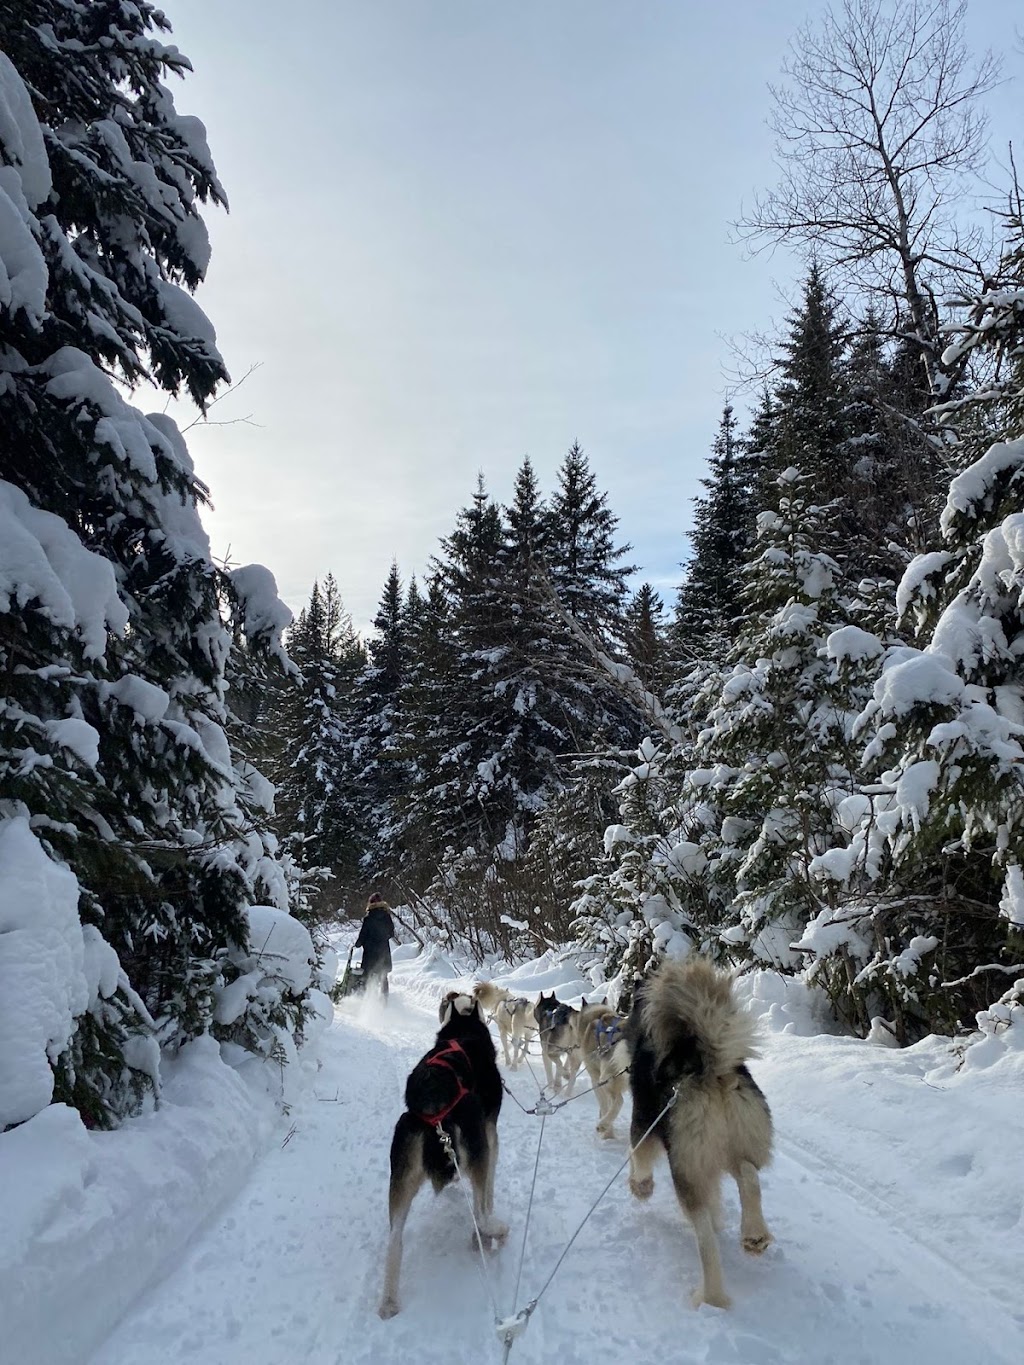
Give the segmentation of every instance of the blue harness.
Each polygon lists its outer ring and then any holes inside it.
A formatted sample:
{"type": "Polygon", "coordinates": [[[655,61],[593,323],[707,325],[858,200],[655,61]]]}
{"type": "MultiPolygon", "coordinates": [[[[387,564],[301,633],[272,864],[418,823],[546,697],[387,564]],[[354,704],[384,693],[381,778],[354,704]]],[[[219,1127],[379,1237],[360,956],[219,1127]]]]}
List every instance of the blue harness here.
{"type": "Polygon", "coordinates": [[[598,1020],[595,1025],[595,1036],[598,1050],[604,1054],[610,1053],[622,1035],[622,1021],[617,1018],[610,1021],[598,1020]]]}

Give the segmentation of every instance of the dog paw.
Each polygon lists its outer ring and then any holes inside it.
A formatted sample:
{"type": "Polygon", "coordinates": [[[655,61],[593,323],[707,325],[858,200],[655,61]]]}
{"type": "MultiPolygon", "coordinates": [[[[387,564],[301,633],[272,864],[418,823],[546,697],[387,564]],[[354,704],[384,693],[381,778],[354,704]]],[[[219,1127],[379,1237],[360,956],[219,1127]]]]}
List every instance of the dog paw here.
{"type": "Polygon", "coordinates": [[[647,1176],[642,1179],[629,1178],[629,1188],[634,1197],[640,1200],[644,1200],[648,1199],[652,1196],[654,1188],[654,1180],[653,1176],[647,1176]]]}
{"type": "Polygon", "coordinates": [[[399,1311],[400,1306],[397,1299],[389,1296],[383,1299],[379,1307],[378,1312],[380,1319],[387,1320],[394,1317],[399,1311]]]}
{"type": "Polygon", "coordinates": [[[603,1139],[614,1139],[615,1135],[613,1127],[600,1123],[596,1127],[596,1133],[603,1139]]]}
{"type": "Polygon", "coordinates": [[[774,1240],[771,1233],[766,1228],[761,1234],[743,1236],[741,1245],[744,1251],[753,1255],[761,1255],[774,1240]]]}
{"type": "Polygon", "coordinates": [[[470,1250],[474,1252],[480,1249],[486,1252],[492,1251],[503,1245],[507,1238],[509,1230],[507,1225],[496,1219],[480,1227],[480,1241],[478,1246],[478,1236],[475,1229],[471,1235],[470,1240],[470,1250]]]}
{"type": "Polygon", "coordinates": [[[691,1303],[696,1310],[705,1304],[711,1307],[726,1309],[731,1308],[731,1299],[723,1291],[716,1295],[707,1292],[701,1287],[694,1290],[691,1295],[691,1303]]]}

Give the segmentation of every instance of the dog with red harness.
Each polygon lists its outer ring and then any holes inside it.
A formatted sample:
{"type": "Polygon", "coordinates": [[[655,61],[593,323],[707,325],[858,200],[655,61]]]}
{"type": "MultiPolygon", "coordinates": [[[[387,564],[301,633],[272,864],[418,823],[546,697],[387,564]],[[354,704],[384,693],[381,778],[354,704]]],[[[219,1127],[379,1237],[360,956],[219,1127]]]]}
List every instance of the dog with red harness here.
{"type": "Polygon", "coordinates": [[[390,1156],[389,1217],[390,1231],[386,1259],[384,1289],[378,1313],[388,1319],[400,1310],[398,1291],[405,1223],[415,1195],[427,1180],[438,1192],[459,1174],[471,1183],[474,1219],[473,1247],[479,1234],[486,1249],[504,1243],[509,1228],[493,1216],[493,1186],[498,1153],[497,1120],[503,1096],[494,1043],[477,1001],[470,995],[451,991],[441,1003],[441,1026],[434,1043],[408,1077],[405,1094],[406,1111],[396,1123],[390,1156]]]}

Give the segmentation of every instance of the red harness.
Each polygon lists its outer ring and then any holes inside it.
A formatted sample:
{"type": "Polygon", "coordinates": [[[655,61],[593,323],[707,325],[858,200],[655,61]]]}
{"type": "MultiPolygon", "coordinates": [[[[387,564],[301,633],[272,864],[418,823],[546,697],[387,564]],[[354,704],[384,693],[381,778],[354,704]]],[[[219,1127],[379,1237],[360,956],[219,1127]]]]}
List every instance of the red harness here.
{"type": "Polygon", "coordinates": [[[472,1073],[472,1065],[466,1052],[456,1040],[450,1038],[441,1050],[426,1059],[426,1065],[441,1067],[448,1070],[455,1077],[458,1088],[455,1098],[443,1109],[437,1113],[429,1115],[416,1114],[421,1120],[433,1127],[439,1127],[463,1099],[472,1093],[465,1085],[457,1070],[448,1059],[452,1055],[461,1056],[472,1073]]]}

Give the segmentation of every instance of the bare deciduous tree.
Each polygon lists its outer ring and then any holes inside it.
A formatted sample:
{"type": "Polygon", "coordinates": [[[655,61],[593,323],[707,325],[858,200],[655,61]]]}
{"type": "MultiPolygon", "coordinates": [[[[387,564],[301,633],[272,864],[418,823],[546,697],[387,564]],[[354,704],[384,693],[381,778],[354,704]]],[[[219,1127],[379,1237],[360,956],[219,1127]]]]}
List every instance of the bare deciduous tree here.
{"type": "Polygon", "coordinates": [[[843,280],[874,306],[895,337],[912,338],[920,346],[930,395],[937,400],[947,396],[956,374],[942,358],[939,305],[950,294],[964,295],[983,278],[989,253],[983,230],[957,218],[957,209],[976,185],[985,159],[986,116],[979,102],[998,80],[998,66],[991,54],[972,61],[963,39],[966,0],[841,0],[817,26],[805,26],[794,39],[783,71],[788,83],[771,89],[780,181],[737,226],[741,237],[755,244],[781,242],[812,251],[835,281],[843,280]]]}

